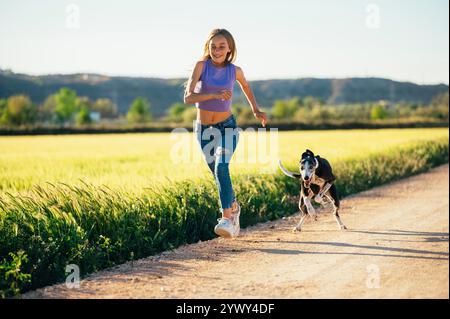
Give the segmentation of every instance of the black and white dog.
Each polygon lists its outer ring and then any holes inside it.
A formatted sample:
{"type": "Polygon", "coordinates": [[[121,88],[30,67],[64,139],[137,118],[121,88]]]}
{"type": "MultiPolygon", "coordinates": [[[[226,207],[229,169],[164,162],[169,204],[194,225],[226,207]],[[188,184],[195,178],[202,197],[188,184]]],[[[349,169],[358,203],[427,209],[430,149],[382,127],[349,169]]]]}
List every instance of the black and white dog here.
{"type": "Polygon", "coordinates": [[[302,213],[301,220],[294,229],[296,231],[300,231],[307,214],[315,218],[317,215],[314,208],[311,203],[311,199],[314,198],[315,202],[325,205],[325,201],[323,197],[333,205],[333,215],[337,221],[339,229],[347,229],[341,220],[339,214],[340,203],[337,194],[336,186],[333,183],[336,179],[333,174],[331,166],[325,158],[322,158],[318,155],[315,156],[313,152],[307,149],[301,156],[299,168],[300,174],[293,173],[284,168],[280,160],[279,163],[280,168],[284,174],[290,177],[300,179],[301,181],[301,185],[299,205],[300,212],[302,213]]]}

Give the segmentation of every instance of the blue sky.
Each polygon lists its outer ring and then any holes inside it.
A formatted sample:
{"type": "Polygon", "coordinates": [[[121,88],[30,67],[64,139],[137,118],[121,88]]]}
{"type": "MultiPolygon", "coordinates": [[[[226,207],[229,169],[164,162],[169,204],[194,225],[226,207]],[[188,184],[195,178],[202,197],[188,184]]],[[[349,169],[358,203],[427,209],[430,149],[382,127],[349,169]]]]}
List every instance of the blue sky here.
{"type": "Polygon", "coordinates": [[[202,1],[138,0],[119,1],[57,0],[0,0],[0,68],[31,74],[70,73],[87,72],[116,75],[172,78],[189,76],[194,64],[201,55],[205,39],[211,29],[218,27],[229,29],[237,42],[238,56],[235,64],[241,66],[248,80],[280,78],[300,78],[307,77],[334,78],[374,76],[425,84],[449,83],[449,0],[361,0],[275,1],[253,0],[202,1]],[[74,4],[79,11],[78,19],[70,4],[74,4]]]}

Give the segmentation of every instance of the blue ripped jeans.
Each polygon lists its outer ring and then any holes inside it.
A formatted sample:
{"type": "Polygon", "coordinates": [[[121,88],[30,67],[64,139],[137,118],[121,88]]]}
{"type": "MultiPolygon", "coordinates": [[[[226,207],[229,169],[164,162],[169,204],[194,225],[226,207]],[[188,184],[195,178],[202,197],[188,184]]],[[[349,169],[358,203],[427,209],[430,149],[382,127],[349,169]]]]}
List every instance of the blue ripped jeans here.
{"type": "Polygon", "coordinates": [[[239,133],[234,115],[231,115],[230,117],[221,122],[210,125],[203,125],[196,120],[194,131],[205,158],[207,164],[215,179],[218,189],[221,206],[221,211],[226,208],[231,208],[236,198],[233,189],[229,171],[229,164],[238,142],[239,137],[239,133]]]}

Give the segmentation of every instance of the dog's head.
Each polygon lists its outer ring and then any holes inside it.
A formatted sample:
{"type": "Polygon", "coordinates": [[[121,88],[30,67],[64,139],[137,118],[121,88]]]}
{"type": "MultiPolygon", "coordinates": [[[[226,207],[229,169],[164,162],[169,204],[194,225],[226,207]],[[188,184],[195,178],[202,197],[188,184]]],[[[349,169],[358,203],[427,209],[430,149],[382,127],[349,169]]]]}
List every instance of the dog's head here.
{"type": "Polygon", "coordinates": [[[308,149],[301,155],[299,170],[303,181],[306,187],[308,187],[312,180],[314,175],[315,170],[317,169],[319,164],[316,158],[315,157],[313,152],[308,149]]]}

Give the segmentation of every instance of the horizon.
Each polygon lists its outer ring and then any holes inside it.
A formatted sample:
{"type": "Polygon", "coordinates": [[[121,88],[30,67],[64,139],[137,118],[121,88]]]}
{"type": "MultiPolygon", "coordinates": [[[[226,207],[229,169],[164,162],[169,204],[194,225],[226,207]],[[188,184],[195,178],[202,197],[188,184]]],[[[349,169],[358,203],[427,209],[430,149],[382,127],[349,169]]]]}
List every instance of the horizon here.
{"type": "Polygon", "coordinates": [[[140,0],[133,0],[126,4],[103,1],[90,2],[85,0],[71,1],[44,0],[39,2],[21,0],[0,2],[0,68],[19,74],[38,76],[56,74],[97,74],[113,77],[130,77],[172,79],[188,78],[195,63],[201,56],[203,44],[209,31],[215,27],[224,27],[232,33],[237,44],[238,57],[235,63],[243,68],[246,78],[251,81],[315,78],[321,79],[380,78],[423,85],[449,84],[449,55],[448,0],[400,0],[393,2],[379,0],[373,3],[365,0],[351,0],[341,3],[330,0],[323,0],[319,2],[280,0],[275,4],[253,0],[242,3],[230,0],[233,15],[222,14],[221,6],[204,0],[187,3],[180,1],[168,2],[157,0],[150,3],[140,0]],[[254,12],[254,5],[258,5],[258,13],[254,12]]]}
{"type": "MultiPolygon", "coordinates": [[[[189,78],[175,77],[167,78],[161,77],[143,76],[121,75],[116,75],[97,73],[75,72],[77,73],[58,73],[36,74],[23,73],[15,72],[9,69],[4,69],[0,67],[0,72],[13,73],[11,74],[20,75],[33,76],[37,77],[44,76],[60,76],[83,75],[88,75],[103,76],[112,78],[117,77],[129,78],[144,79],[151,79],[174,80],[186,80],[189,78]]],[[[442,85],[449,86],[449,84],[441,82],[439,83],[419,83],[411,81],[402,81],[384,77],[372,76],[363,77],[359,76],[352,76],[350,77],[345,77],[341,78],[337,77],[309,77],[287,78],[273,78],[261,79],[249,80],[249,82],[267,81],[278,80],[297,80],[308,79],[331,80],[336,80],[359,79],[378,79],[391,81],[401,83],[409,83],[422,86],[431,86],[442,85]]]]}

